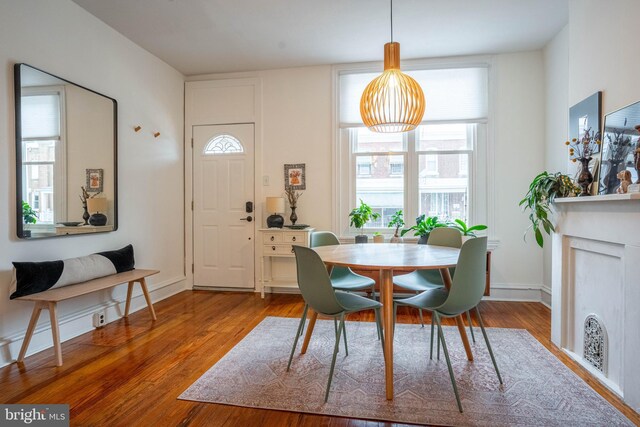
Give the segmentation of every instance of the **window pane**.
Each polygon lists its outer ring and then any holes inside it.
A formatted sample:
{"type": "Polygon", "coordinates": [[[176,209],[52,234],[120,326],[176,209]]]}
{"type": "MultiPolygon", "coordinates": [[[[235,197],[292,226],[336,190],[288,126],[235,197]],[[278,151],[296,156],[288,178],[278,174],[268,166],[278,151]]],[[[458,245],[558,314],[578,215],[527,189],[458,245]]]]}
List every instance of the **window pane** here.
{"type": "Polygon", "coordinates": [[[39,164],[37,165],[25,165],[22,167],[26,168],[25,181],[26,190],[25,199],[38,214],[37,224],[52,224],[54,220],[53,207],[54,200],[53,195],[53,180],[54,164],[39,164]]]}
{"type": "Polygon", "coordinates": [[[22,125],[22,138],[41,137],[58,137],[60,134],[60,106],[59,95],[55,94],[49,94],[45,95],[24,95],[21,97],[22,125]]]}
{"type": "Polygon", "coordinates": [[[23,162],[55,162],[55,153],[56,141],[51,140],[49,141],[27,141],[23,142],[23,162]]]}
{"type": "Polygon", "coordinates": [[[468,127],[473,127],[475,124],[466,124],[450,124],[424,125],[418,127],[417,142],[417,151],[440,150],[469,150],[473,148],[472,142],[467,136],[475,132],[468,132],[468,127]]]}
{"type": "Polygon", "coordinates": [[[443,218],[454,219],[458,218],[467,221],[468,217],[469,177],[469,154],[464,153],[460,154],[443,154],[419,155],[419,213],[443,218]]]}
{"type": "Polygon", "coordinates": [[[382,217],[367,224],[365,228],[375,228],[386,227],[390,219],[394,212],[400,209],[404,209],[404,156],[375,155],[373,156],[357,156],[357,166],[361,165],[360,159],[369,159],[370,170],[370,174],[366,176],[359,174],[356,175],[356,201],[358,205],[361,199],[370,206],[376,212],[380,213],[382,217]]]}
{"type": "Polygon", "coordinates": [[[405,150],[402,133],[379,133],[370,131],[368,128],[361,127],[354,130],[356,133],[356,143],[354,148],[355,152],[400,152],[405,150]]]}

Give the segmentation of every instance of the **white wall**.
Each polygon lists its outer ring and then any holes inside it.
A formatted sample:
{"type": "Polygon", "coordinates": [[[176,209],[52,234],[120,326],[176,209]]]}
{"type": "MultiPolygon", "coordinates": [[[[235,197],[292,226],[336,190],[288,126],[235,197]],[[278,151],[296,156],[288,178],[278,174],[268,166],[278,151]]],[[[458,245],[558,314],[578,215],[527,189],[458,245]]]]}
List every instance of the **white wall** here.
{"type": "MultiPolygon", "coordinates": [[[[489,162],[495,165],[494,172],[496,190],[492,196],[495,214],[496,238],[501,242],[493,255],[492,280],[496,296],[502,297],[539,300],[542,281],[542,253],[533,242],[525,243],[521,236],[527,225],[527,216],[521,213],[518,203],[524,194],[531,179],[544,167],[544,81],[542,51],[514,54],[494,56],[492,88],[495,98],[491,129],[496,157],[489,162]]],[[[270,177],[270,186],[257,188],[256,203],[261,204],[266,196],[279,196],[284,190],[283,163],[306,163],[307,189],[299,201],[297,210],[299,222],[309,224],[318,229],[330,229],[332,222],[332,154],[333,134],[331,118],[332,104],[331,85],[332,71],[330,66],[318,66],[247,73],[195,76],[187,80],[208,80],[253,77],[262,80],[262,158],[257,160],[259,173],[270,177]]],[[[211,98],[211,105],[223,105],[230,100],[211,98]]]]}
{"type": "MultiPolygon", "coordinates": [[[[0,285],[0,365],[16,357],[32,308],[32,303],[8,300],[11,261],[37,261],[79,256],[99,251],[113,249],[132,243],[136,251],[136,266],[158,268],[163,271],[149,281],[154,301],[184,289],[183,178],[183,75],[134,44],[69,0],[24,0],[0,2],[0,130],[0,285]],[[119,230],[113,233],[22,242],[16,238],[15,213],[15,164],[13,64],[17,62],[24,62],[117,99],[119,106],[119,230]],[[131,128],[139,123],[144,129],[136,135],[131,128]],[[163,135],[156,139],[150,133],[158,130],[163,135]]],[[[67,339],[91,329],[91,314],[100,307],[108,308],[107,319],[112,321],[119,315],[113,305],[126,297],[121,286],[114,291],[90,295],[61,303],[59,307],[62,339],[67,339]]],[[[31,345],[31,353],[52,345],[45,313],[31,345]]],[[[141,308],[142,300],[137,289],[133,308],[141,308]]]]}
{"type": "MultiPolygon", "coordinates": [[[[544,61],[546,104],[545,112],[546,116],[545,149],[545,156],[544,169],[553,173],[559,171],[567,174],[568,156],[566,147],[563,143],[568,137],[568,114],[569,106],[568,102],[569,82],[569,27],[567,24],[543,49],[544,61]]],[[[551,301],[551,238],[546,238],[546,244],[544,250],[544,272],[543,301],[550,305],[551,301]]]]}

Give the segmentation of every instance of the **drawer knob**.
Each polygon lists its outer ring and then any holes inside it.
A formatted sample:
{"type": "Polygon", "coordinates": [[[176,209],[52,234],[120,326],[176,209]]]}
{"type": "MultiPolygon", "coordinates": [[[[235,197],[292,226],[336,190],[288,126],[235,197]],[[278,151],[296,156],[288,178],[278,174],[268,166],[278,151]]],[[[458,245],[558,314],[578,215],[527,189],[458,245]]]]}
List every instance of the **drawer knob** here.
{"type": "Polygon", "coordinates": [[[274,238],[276,237],[272,236],[270,238],[271,241],[274,241],[274,238]]]}
{"type": "Polygon", "coordinates": [[[275,251],[276,249],[276,247],[274,246],[272,246],[272,250],[275,251]]]}
{"type": "Polygon", "coordinates": [[[291,253],[295,253],[293,246],[291,249],[291,253]]]}
{"type": "Polygon", "coordinates": [[[292,241],[296,242],[294,241],[296,241],[296,237],[294,236],[292,237],[292,241]]]}

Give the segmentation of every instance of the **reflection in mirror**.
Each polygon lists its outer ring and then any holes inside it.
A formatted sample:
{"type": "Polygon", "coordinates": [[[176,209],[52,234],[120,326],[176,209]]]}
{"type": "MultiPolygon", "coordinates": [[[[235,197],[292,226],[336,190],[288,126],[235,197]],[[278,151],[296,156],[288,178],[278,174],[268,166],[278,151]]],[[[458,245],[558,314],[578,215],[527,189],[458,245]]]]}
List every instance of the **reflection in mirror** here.
{"type": "Polygon", "coordinates": [[[116,100],[24,64],[16,64],[14,68],[16,99],[16,154],[17,233],[20,238],[37,238],[111,231],[117,228],[117,167],[116,160],[117,138],[117,105],[116,100]]]}

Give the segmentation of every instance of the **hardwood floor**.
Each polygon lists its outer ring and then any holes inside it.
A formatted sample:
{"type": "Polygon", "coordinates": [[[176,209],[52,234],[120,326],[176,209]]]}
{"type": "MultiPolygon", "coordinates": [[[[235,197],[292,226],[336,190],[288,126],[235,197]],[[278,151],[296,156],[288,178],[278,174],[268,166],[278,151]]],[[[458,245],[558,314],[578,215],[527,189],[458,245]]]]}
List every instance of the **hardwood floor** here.
{"type": "MultiPolygon", "coordinates": [[[[196,426],[204,425],[227,426],[375,426],[396,424],[238,407],[182,401],[175,399],[267,316],[300,317],[303,306],[298,295],[268,295],[263,301],[257,294],[196,291],[185,291],[155,305],[158,321],[152,322],[146,309],[136,312],[127,320],[121,319],[106,326],[63,343],[64,366],[56,367],[52,348],[26,358],[24,365],[13,364],[0,369],[0,403],[70,403],[72,426],[196,426]]],[[[540,303],[483,302],[480,309],[487,327],[525,328],[548,349],[636,424],[640,426],[640,417],[582,369],[550,343],[550,311],[540,303]]],[[[397,320],[402,323],[419,323],[416,311],[401,307],[397,320]]],[[[373,321],[373,314],[362,313],[349,316],[349,320],[373,321]]]]}

